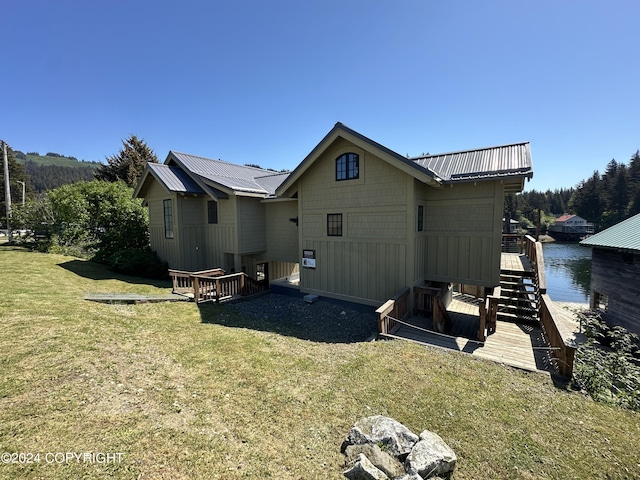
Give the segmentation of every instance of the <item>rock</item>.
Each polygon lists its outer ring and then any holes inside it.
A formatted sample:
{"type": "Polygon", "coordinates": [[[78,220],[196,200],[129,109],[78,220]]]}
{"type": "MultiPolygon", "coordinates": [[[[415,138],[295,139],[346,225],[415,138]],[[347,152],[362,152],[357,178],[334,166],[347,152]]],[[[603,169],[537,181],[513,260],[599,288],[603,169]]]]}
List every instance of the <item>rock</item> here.
{"type": "Polygon", "coordinates": [[[420,438],[403,425],[395,420],[381,415],[377,415],[364,418],[355,423],[351,430],[343,442],[341,450],[344,454],[347,446],[351,445],[372,444],[377,444],[386,450],[390,454],[403,460],[420,438]]]}
{"type": "Polygon", "coordinates": [[[455,452],[435,433],[425,430],[420,435],[420,439],[415,445],[405,460],[405,468],[408,473],[417,473],[424,479],[437,475],[446,474],[454,470],[457,460],[455,452]]]}
{"type": "Polygon", "coordinates": [[[343,473],[345,477],[351,480],[389,480],[389,477],[383,472],[374,466],[367,458],[364,454],[358,454],[354,462],[354,465],[348,470],[343,473]]]}
{"type": "MultiPolygon", "coordinates": [[[[419,474],[415,473],[413,474],[406,474],[401,477],[399,477],[395,480],[423,480],[421,476],[419,474]]],[[[436,480],[435,476],[434,478],[430,480],[436,480]]]]}
{"type": "Polygon", "coordinates": [[[393,456],[381,450],[377,444],[366,444],[362,445],[350,445],[345,449],[346,462],[350,463],[354,461],[358,455],[362,454],[377,468],[386,474],[388,477],[393,478],[399,477],[405,474],[404,466],[393,456]]]}

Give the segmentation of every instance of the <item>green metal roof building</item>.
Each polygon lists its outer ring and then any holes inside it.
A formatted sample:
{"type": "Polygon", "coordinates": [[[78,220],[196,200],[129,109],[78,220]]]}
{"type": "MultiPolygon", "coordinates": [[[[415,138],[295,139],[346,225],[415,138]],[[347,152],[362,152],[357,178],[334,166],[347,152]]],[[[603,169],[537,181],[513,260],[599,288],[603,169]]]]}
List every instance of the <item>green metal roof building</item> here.
{"type": "Polygon", "coordinates": [[[591,308],[603,310],[603,317],[610,324],[622,326],[635,333],[640,334],[640,213],[582,241],[581,245],[593,247],[591,278],[591,308]]]}

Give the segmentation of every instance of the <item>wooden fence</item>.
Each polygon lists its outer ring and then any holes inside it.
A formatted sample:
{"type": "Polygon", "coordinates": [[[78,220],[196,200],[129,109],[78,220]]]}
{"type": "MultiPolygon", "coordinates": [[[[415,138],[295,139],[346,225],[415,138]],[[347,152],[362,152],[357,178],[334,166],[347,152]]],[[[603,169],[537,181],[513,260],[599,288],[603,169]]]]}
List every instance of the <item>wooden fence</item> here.
{"type": "Polygon", "coordinates": [[[192,294],[194,299],[197,303],[208,301],[220,302],[222,300],[239,296],[247,296],[257,294],[266,291],[267,287],[265,282],[260,282],[250,277],[245,273],[240,273],[225,275],[224,270],[219,268],[196,272],[188,272],[176,270],[168,270],[172,280],[174,293],[188,294],[192,294]]]}
{"type": "Polygon", "coordinates": [[[571,377],[573,370],[575,355],[577,348],[577,343],[574,326],[565,322],[565,316],[570,314],[557,306],[547,294],[543,294],[540,301],[539,316],[550,346],[550,350],[557,360],[557,367],[560,374],[567,377],[571,377]]]}

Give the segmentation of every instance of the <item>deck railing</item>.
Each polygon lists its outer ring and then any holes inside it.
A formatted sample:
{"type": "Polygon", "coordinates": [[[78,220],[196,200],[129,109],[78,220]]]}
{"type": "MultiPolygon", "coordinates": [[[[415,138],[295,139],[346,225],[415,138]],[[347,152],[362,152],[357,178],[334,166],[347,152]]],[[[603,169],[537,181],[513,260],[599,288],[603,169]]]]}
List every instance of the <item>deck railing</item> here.
{"type": "Polygon", "coordinates": [[[571,325],[566,325],[564,318],[568,313],[558,308],[547,294],[542,294],[540,303],[539,316],[553,354],[557,361],[557,367],[560,374],[571,378],[577,346],[574,329],[571,325]]]}
{"type": "Polygon", "coordinates": [[[223,299],[230,298],[237,296],[247,296],[260,293],[267,290],[266,284],[255,280],[243,272],[234,274],[226,275],[223,269],[218,268],[196,272],[188,272],[176,270],[169,270],[169,273],[172,278],[174,293],[189,294],[193,294],[193,298],[197,302],[213,301],[218,302],[223,299]]]}
{"type": "Polygon", "coordinates": [[[409,305],[410,288],[405,288],[399,292],[392,298],[388,300],[376,310],[378,317],[379,334],[388,334],[392,332],[398,324],[396,320],[404,321],[410,316],[409,305]]]}
{"type": "Polygon", "coordinates": [[[535,283],[540,294],[546,293],[547,287],[542,243],[535,240],[532,236],[526,235],[524,238],[525,253],[529,259],[535,272],[536,279],[535,283]]]}

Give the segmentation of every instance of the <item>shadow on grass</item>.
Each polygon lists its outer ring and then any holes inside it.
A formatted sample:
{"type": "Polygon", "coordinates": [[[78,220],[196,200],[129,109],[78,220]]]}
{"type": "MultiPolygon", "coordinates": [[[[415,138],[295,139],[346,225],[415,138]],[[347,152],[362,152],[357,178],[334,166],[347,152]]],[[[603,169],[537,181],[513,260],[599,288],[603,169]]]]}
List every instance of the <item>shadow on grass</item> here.
{"type": "Polygon", "coordinates": [[[353,343],[366,341],[377,333],[377,319],[373,309],[369,311],[332,302],[324,299],[312,304],[305,303],[304,299],[271,293],[259,297],[234,303],[220,304],[202,303],[198,305],[203,323],[221,325],[233,328],[241,328],[259,331],[269,332],[315,342],[330,343],[353,343]]]}
{"type": "Polygon", "coordinates": [[[59,266],[77,275],[94,280],[117,280],[128,283],[135,284],[148,285],[160,288],[171,288],[171,280],[161,280],[125,275],[110,270],[107,266],[90,261],[78,260],[71,260],[60,264],[59,266]]]}

